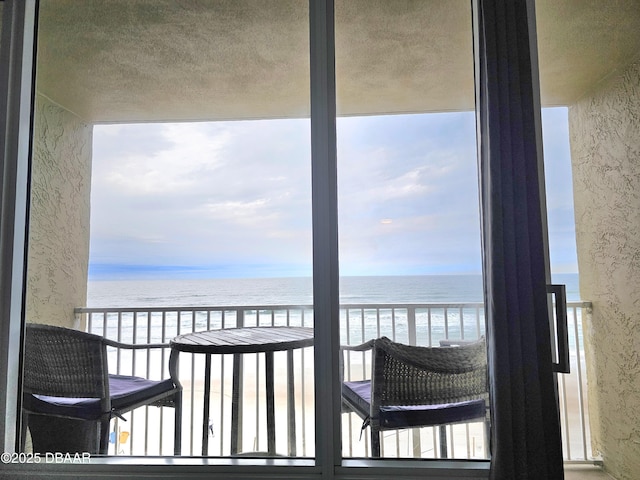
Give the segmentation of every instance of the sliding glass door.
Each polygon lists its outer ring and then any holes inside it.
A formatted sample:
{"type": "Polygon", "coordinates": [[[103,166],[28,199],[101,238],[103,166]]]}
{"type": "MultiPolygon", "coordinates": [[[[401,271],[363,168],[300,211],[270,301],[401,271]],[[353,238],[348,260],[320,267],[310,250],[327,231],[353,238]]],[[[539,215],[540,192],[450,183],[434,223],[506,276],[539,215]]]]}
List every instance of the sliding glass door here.
{"type": "MultiPolygon", "coordinates": [[[[314,354],[304,365],[314,382],[312,441],[293,452],[283,443],[286,457],[265,458],[260,432],[246,444],[252,458],[200,458],[201,436],[190,447],[196,453],[178,461],[159,456],[157,463],[122,461],[115,456],[83,466],[34,466],[44,473],[56,468],[79,475],[140,474],[162,471],[172,475],[187,475],[184,464],[223,478],[231,473],[247,477],[367,477],[373,467],[377,475],[413,477],[419,468],[425,477],[445,467],[427,462],[388,462],[374,458],[366,437],[358,438],[362,421],[341,413],[342,373],[365,374],[371,361],[354,354],[341,370],[341,347],[381,336],[412,346],[436,346],[486,337],[490,392],[491,449],[485,441],[482,423],[383,436],[381,457],[443,457],[442,443],[447,442],[447,457],[486,461],[465,463],[456,475],[486,476],[491,462],[494,478],[512,478],[533,471],[554,479],[562,467],[548,319],[546,241],[539,151],[539,105],[529,46],[533,1],[475,1],[471,11],[467,2],[336,2],[295,2],[196,2],[185,12],[181,4],[166,2],[151,15],[141,15],[150,2],[125,0],[105,14],[130,41],[124,45],[136,49],[136,36],[177,30],[183,43],[153,44],[129,62],[106,55],[119,73],[130,71],[151,83],[132,97],[133,105],[149,104],[156,120],[233,120],[290,116],[299,118],[302,126],[287,129],[277,151],[262,149],[275,133],[264,125],[243,136],[243,124],[235,124],[217,140],[241,135],[233,154],[235,175],[218,176],[205,164],[191,172],[187,180],[156,157],[154,176],[165,175],[161,188],[152,180],[146,187],[167,190],[212,177],[211,200],[199,211],[208,222],[226,226],[220,234],[247,254],[258,250],[256,265],[269,258],[282,270],[285,260],[298,258],[312,279],[314,354]],[[194,39],[204,17],[222,30],[204,32],[206,51],[182,48],[194,39]],[[192,108],[212,107],[196,119],[177,100],[204,86],[210,90],[192,97],[192,108]],[[206,86],[207,72],[180,69],[189,60],[227,80],[224,84],[206,86]],[[305,207],[312,212],[290,229],[277,228],[285,216],[305,207]],[[162,70],[176,76],[163,85],[166,96],[152,96],[150,88],[167,79],[162,70]],[[310,134],[310,170],[305,169],[304,152],[305,128],[310,134]],[[303,187],[281,197],[295,181],[310,182],[310,199],[303,187]],[[286,208],[258,218],[270,200],[286,208]],[[474,107],[480,182],[475,182],[474,107]],[[288,251],[272,258],[265,248],[276,244],[288,251]],[[288,83],[299,67],[305,71],[302,83],[288,83]],[[172,15],[185,14],[191,22],[171,23],[172,15]],[[158,77],[139,71],[150,63],[158,77]],[[436,284],[418,277],[439,274],[436,284]],[[279,154],[290,162],[276,170],[279,154]],[[482,271],[484,283],[467,276],[482,271]],[[170,52],[159,65],[149,61],[170,52]],[[213,99],[236,100],[211,106],[213,99]],[[229,223],[241,224],[237,231],[228,231],[229,223]],[[253,104],[266,108],[257,115],[253,104]]],[[[17,131],[2,131],[3,139],[18,139],[27,150],[3,151],[4,171],[29,171],[29,137],[31,59],[27,54],[15,74],[27,95],[5,77],[0,87],[27,112],[27,121],[18,117],[7,120],[17,131]]],[[[16,193],[3,186],[2,264],[23,265],[26,239],[12,233],[26,231],[29,179],[18,176],[16,193]]],[[[2,321],[4,347],[17,343],[30,307],[43,308],[42,301],[29,304],[23,286],[28,275],[19,268],[3,271],[1,290],[7,301],[2,321]]],[[[3,407],[6,451],[15,449],[19,430],[20,381],[7,374],[3,407]]],[[[115,95],[104,104],[109,117],[94,118],[96,103],[81,103],[88,117],[69,111],[83,132],[95,123],[141,122],[115,95]]],[[[66,115],[55,114],[64,101],[50,98],[53,90],[82,74],[50,65],[53,70],[45,111],[65,124],[66,115]]],[[[14,17],[13,31],[33,39],[36,2],[25,2],[31,10],[14,17]]],[[[19,372],[20,352],[3,347],[3,372],[19,372]]],[[[194,402],[194,416],[182,427],[206,431],[209,421],[194,402]]],[[[220,456],[229,455],[217,436],[202,456],[220,456]]],[[[190,325],[209,330],[212,326],[194,308],[190,325]]],[[[124,77],[115,83],[123,96],[135,90],[124,77]]],[[[100,17],[82,1],[86,21],[100,22],[100,17]]],[[[179,234],[202,233],[205,226],[194,223],[179,234]]],[[[270,309],[268,305],[252,305],[256,319],[270,309]]],[[[283,420],[274,426],[277,435],[289,433],[283,420]]],[[[5,1],[4,15],[23,2],[5,1]]],[[[111,174],[124,185],[136,176],[111,174]]],[[[188,135],[173,126],[174,139],[188,135]]],[[[42,11],[60,4],[42,1],[42,11]]],[[[105,44],[115,32],[102,31],[105,44]]],[[[4,35],[3,62],[9,58],[4,35]]],[[[187,147],[183,164],[193,161],[187,147]]],[[[266,315],[270,327],[278,314],[266,315]]],[[[41,146],[58,146],[44,138],[41,146]]],[[[16,465],[12,473],[28,475],[16,465]]],[[[51,222],[55,231],[65,220],[51,222]]],[[[256,373],[265,366],[254,360],[256,373]]],[[[57,36],[66,32],[55,23],[57,36]]],[[[51,192],[43,180],[42,194],[51,192]]],[[[250,388],[262,386],[259,377],[250,388]]]]}

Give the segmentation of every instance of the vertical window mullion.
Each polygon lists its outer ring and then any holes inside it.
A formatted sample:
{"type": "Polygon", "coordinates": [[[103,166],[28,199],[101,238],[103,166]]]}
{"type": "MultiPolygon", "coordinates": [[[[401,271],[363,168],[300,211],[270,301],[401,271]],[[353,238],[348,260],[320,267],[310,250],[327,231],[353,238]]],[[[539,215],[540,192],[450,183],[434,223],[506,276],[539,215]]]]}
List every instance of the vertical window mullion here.
{"type": "Polygon", "coordinates": [[[19,434],[20,403],[16,392],[20,390],[21,379],[20,358],[24,296],[26,251],[26,227],[29,193],[29,161],[31,146],[31,133],[33,122],[33,99],[34,83],[33,70],[35,42],[36,2],[32,0],[3,2],[2,35],[0,55],[0,151],[0,197],[2,215],[0,221],[0,293],[2,300],[2,309],[0,325],[0,377],[5,379],[0,388],[0,434],[4,452],[11,452],[18,448],[19,434]]]}
{"type": "Polygon", "coordinates": [[[334,0],[315,0],[309,2],[310,20],[310,74],[311,130],[312,194],[313,255],[313,287],[315,342],[315,392],[322,395],[322,399],[316,399],[316,462],[327,475],[340,462],[341,440],[338,356],[339,352],[339,295],[337,211],[336,101],[335,76],[334,0]]]}

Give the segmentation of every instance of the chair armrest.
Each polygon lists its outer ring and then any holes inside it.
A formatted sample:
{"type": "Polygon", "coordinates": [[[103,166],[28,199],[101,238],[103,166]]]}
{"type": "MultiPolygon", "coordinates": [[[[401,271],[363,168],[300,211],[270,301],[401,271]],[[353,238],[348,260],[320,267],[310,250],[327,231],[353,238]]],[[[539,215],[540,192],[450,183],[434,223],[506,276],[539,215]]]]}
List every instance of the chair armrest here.
{"type": "Polygon", "coordinates": [[[104,338],[104,343],[108,346],[119,348],[136,350],[137,349],[165,348],[170,348],[171,345],[168,343],[157,343],[143,344],[145,343],[138,344],[134,344],[124,343],[109,339],[104,338]]]}
{"type": "Polygon", "coordinates": [[[340,349],[342,353],[339,357],[339,366],[340,378],[341,384],[344,380],[344,352],[357,351],[364,352],[372,349],[374,345],[375,340],[369,340],[369,341],[359,345],[341,345],[340,349]]]}
{"type": "MultiPolygon", "coordinates": [[[[116,347],[114,348],[133,350],[146,350],[162,348],[169,348],[172,346],[168,343],[150,343],[132,344],[120,342],[102,337],[102,340],[105,346],[116,347]]],[[[177,376],[177,366],[171,363],[173,357],[170,357],[169,368],[169,374],[175,385],[182,388],[177,376]]],[[[177,363],[177,359],[173,361],[177,363]]]]}
{"type": "Polygon", "coordinates": [[[440,348],[441,347],[462,346],[471,344],[479,342],[478,341],[478,339],[472,340],[460,340],[444,339],[439,341],[440,348]]]}
{"type": "Polygon", "coordinates": [[[376,340],[369,340],[369,341],[359,345],[341,345],[340,347],[341,351],[364,351],[369,350],[373,348],[374,342],[376,340]]]}

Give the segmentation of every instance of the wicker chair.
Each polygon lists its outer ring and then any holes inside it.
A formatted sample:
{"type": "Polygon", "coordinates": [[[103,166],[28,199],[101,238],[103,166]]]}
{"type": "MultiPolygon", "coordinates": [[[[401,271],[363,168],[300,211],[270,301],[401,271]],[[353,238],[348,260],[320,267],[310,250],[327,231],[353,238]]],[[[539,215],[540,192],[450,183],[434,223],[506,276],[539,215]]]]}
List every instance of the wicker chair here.
{"type": "Polygon", "coordinates": [[[485,442],[488,438],[488,392],[486,350],[484,338],[474,342],[459,342],[464,344],[448,347],[419,347],[400,344],[383,337],[358,346],[344,346],[343,350],[363,351],[372,349],[372,367],[371,380],[345,381],[342,388],[343,412],[354,412],[364,419],[363,428],[370,426],[372,456],[380,457],[380,431],[429,426],[440,426],[440,456],[447,457],[446,424],[474,421],[485,421],[485,442]]]}
{"type": "Polygon", "coordinates": [[[63,438],[49,439],[47,434],[41,434],[39,439],[34,438],[33,432],[36,418],[55,422],[57,417],[67,419],[65,425],[72,424],[77,425],[77,430],[66,436],[81,436],[83,429],[92,428],[88,445],[82,446],[84,452],[107,454],[109,435],[109,423],[112,418],[144,405],[170,406],[175,408],[175,424],[174,453],[179,456],[181,449],[182,388],[177,379],[153,380],[139,377],[108,374],[107,346],[132,349],[167,348],[168,344],[125,344],[106,339],[101,336],[65,328],[36,324],[27,324],[25,344],[23,390],[23,429],[25,434],[27,426],[31,427],[34,450],[38,450],[38,442],[51,448],[51,442],[65,443],[63,438]]]}

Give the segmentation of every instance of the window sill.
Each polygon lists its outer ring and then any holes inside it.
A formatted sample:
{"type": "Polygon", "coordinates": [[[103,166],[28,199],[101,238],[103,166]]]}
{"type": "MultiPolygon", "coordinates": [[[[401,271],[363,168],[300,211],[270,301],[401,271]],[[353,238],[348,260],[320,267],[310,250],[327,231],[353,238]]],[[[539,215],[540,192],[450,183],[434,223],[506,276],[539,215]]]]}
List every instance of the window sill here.
{"type": "MultiPolygon", "coordinates": [[[[81,478],[101,479],[131,477],[175,478],[178,476],[186,478],[257,479],[261,478],[274,479],[291,479],[322,478],[322,472],[313,459],[285,458],[250,458],[154,457],[95,457],[88,460],[80,461],[75,463],[70,459],[62,463],[44,460],[39,463],[11,464],[3,464],[3,474],[11,478],[44,478],[66,476],[81,478]]],[[[428,477],[433,480],[459,478],[488,478],[489,468],[489,461],[422,460],[399,460],[346,459],[342,465],[335,468],[333,479],[375,479],[428,477]]]]}
{"type": "Polygon", "coordinates": [[[426,460],[398,459],[376,460],[364,458],[362,459],[347,459],[343,461],[342,466],[336,468],[335,478],[359,478],[378,479],[401,478],[427,478],[431,480],[461,478],[488,478],[490,465],[490,461],[486,460],[426,460]]]}

